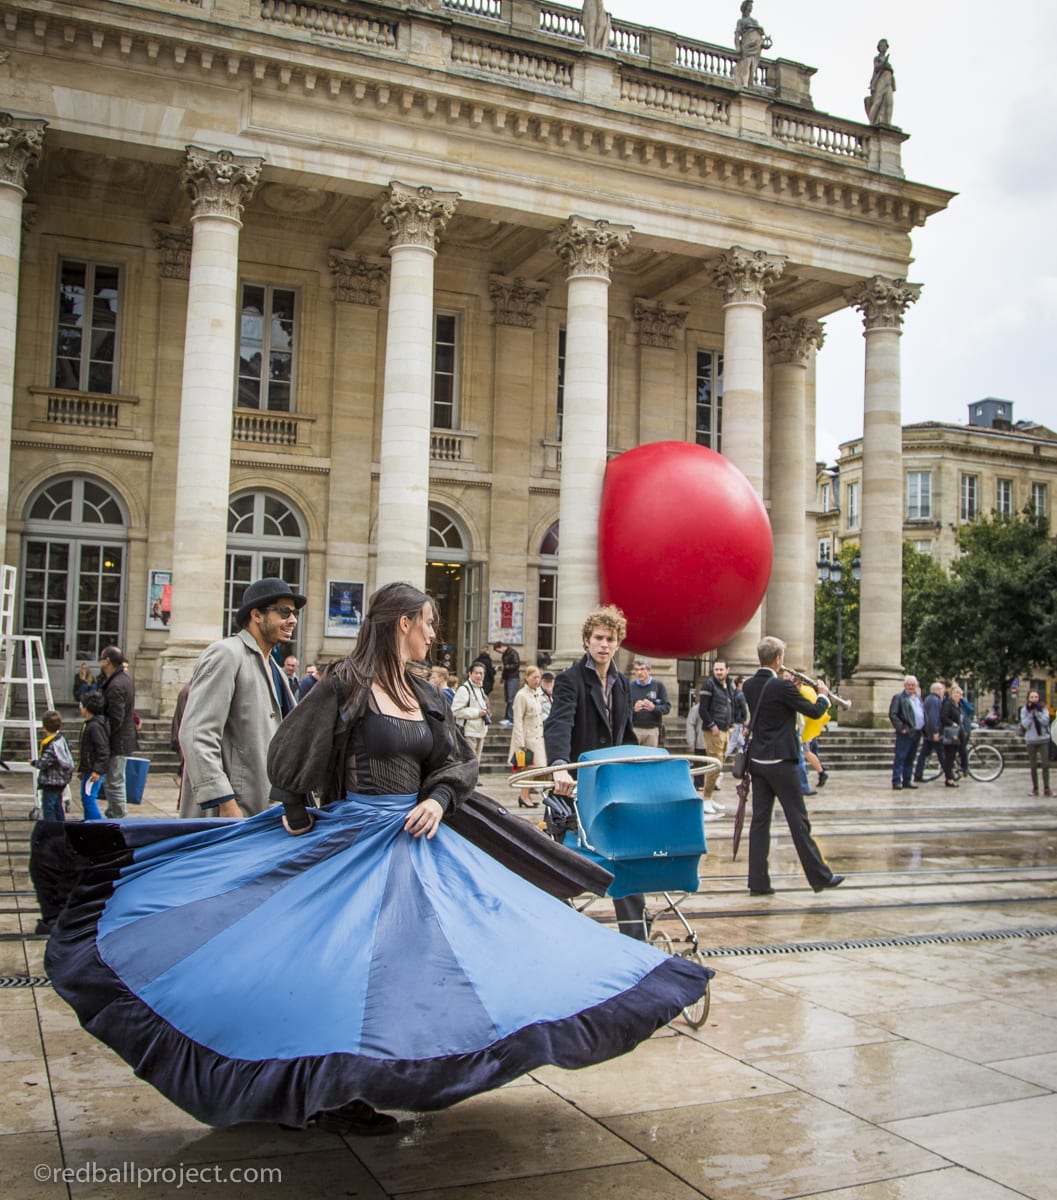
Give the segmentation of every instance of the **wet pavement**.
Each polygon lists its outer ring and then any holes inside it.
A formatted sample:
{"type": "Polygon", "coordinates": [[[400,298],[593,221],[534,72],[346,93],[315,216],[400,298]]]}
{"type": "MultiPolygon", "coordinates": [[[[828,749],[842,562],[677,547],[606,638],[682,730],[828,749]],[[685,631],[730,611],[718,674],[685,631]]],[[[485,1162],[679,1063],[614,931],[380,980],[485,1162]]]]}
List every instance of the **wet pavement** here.
{"type": "MultiPolygon", "coordinates": [[[[702,863],[701,889],[682,905],[716,974],[709,1016],[699,1030],[678,1019],[628,1056],[576,1073],[550,1067],[440,1113],[406,1116],[396,1138],[363,1139],[253,1125],[212,1131],[172,1106],[90,1036],[43,980],[44,939],[32,936],[37,914],[27,875],[28,802],[0,795],[5,851],[0,887],[0,1060],[6,1085],[0,1098],[0,1196],[15,1198],[221,1197],[232,1200],[317,1196],[421,1200],[694,1200],[777,1200],[824,1196],[829,1200],[1057,1200],[1057,819],[1051,798],[1032,798],[1026,771],[1007,771],[997,782],[893,792],[884,773],[837,772],[809,803],[815,835],[834,869],[848,876],[841,888],[815,895],[804,881],[779,814],[770,858],[775,896],[751,897],[745,885],[745,846],[731,863],[731,816],[709,821],[710,854],[702,863]]],[[[170,776],[151,780],[142,815],[170,815],[177,795],[170,776]]],[[[517,795],[498,777],[484,780],[485,789],[514,808],[517,795]]],[[[599,919],[611,919],[611,904],[598,900],[587,907],[599,919]]],[[[657,923],[678,942],[682,929],[669,916],[657,923]]],[[[716,799],[734,807],[728,779],[716,799]]]]}

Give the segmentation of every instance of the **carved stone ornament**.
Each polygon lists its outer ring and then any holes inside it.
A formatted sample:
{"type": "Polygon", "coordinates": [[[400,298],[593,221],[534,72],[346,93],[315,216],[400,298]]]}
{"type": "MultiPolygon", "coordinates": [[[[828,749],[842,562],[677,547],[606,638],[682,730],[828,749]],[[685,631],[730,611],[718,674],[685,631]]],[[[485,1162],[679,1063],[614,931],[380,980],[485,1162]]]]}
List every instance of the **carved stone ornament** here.
{"type": "Polygon", "coordinates": [[[907,308],[919,298],[923,285],[909,283],[904,279],[890,279],[880,276],[874,276],[847,293],[850,303],[863,314],[865,330],[882,329],[900,329],[907,308]]]}
{"type": "Polygon", "coordinates": [[[545,283],[527,282],[520,278],[509,278],[493,275],[489,277],[489,294],[495,306],[495,321],[497,325],[505,325],[534,329],[538,311],[548,292],[548,287],[545,283]]]}
{"type": "Polygon", "coordinates": [[[763,251],[749,251],[737,245],[722,255],[712,274],[714,284],[723,294],[725,303],[746,302],[764,303],[767,286],[776,281],[784,272],[785,256],[768,254],[763,251]]]}
{"type": "Polygon", "coordinates": [[[670,349],[676,348],[676,335],[684,328],[688,313],[688,308],[684,306],[668,306],[663,303],[636,298],[633,307],[633,317],[639,324],[641,345],[670,349]]]}
{"type": "Polygon", "coordinates": [[[188,145],[186,149],[186,157],[181,181],[191,199],[194,217],[209,216],[223,217],[240,222],[244,205],[251,199],[260,179],[264,159],[256,156],[238,156],[227,150],[211,151],[188,145]]]}
{"type": "Polygon", "coordinates": [[[382,195],[378,208],[379,219],[388,232],[392,246],[411,245],[435,249],[436,240],[454,214],[460,197],[459,192],[439,192],[428,186],[414,187],[393,181],[382,195]]]}
{"type": "Polygon", "coordinates": [[[190,264],[192,244],[192,235],[189,228],[174,226],[155,226],[153,231],[156,248],[159,252],[159,277],[169,279],[188,280],[190,275],[190,264]]]}
{"type": "Polygon", "coordinates": [[[552,236],[551,246],[567,266],[568,276],[587,275],[610,279],[610,262],[628,249],[633,227],[628,225],[614,225],[605,220],[592,220],[572,215],[552,236]]]}
{"type": "Polygon", "coordinates": [[[15,118],[11,113],[0,112],[0,183],[15,187],[24,191],[29,171],[38,164],[43,152],[44,135],[49,123],[42,119],[15,118]]]}
{"type": "Polygon", "coordinates": [[[774,363],[793,363],[799,365],[807,365],[811,350],[821,348],[825,337],[823,326],[817,321],[783,315],[775,318],[767,324],[765,332],[768,349],[774,363]]]}
{"type": "Polygon", "coordinates": [[[388,277],[388,265],[380,260],[358,255],[346,254],[337,250],[330,250],[327,262],[335,280],[334,295],[335,301],[375,307],[380,307],[381,290],[388,277]]]}

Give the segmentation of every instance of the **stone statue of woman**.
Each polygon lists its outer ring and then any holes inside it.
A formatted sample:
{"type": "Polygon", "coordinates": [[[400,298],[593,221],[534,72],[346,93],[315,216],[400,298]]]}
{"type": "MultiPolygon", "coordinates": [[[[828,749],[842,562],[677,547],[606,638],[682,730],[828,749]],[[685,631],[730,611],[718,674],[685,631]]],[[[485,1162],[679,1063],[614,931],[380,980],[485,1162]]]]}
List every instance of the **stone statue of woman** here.
{"type": "Polygon", "coordinates": [[[894,73],[888,55],[889,43],[882,38],[877,45],[878,52],[873,61],[873,71],[870,83],[870,91],[864,102],[869,123],[873,125],[891,125],[893,112],[893,95],[896,89],[894,73]]]}
{"type": "Polygon", "coordinates": [[[604,50],[608,48],[611,26],[610,16],[606,11],[601,0],[584,0],[582,16],[582,21],[586,46],[593,49],[604,50]]]}
{"type": "Polygon", "coordinates": [[[739,55],[739,60],[735,68],[733,79],[736,86],[740,89],[746,88],[755,82],[762,51],[772,47],[772,39],[767,35],[759,22],[752,17],[753,0],[743,0],[741,7],[741,16],[736,25],[734,36],[734,46],[739,55]]]}

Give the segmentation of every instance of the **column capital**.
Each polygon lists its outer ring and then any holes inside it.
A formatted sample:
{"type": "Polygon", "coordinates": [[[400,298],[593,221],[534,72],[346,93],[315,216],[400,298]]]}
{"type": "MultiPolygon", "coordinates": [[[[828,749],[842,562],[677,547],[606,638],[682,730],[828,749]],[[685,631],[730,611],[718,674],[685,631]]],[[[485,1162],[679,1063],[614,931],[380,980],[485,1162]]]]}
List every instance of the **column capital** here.
{"type": "Polygon", "coordinates": [[[823,325],[818,321],[781,315],[768,322],[765,329],[767,345],[774,363],[789,363],[806,366],[812,350],[821,348],[825,337],[823,325]]]}
{"type": "Polygon", "coordinates": [[[552,236],[551,246],[568,268],[568,277],[588,275],[609,280],[611,261],[628,249],[633,227],[629,225],[615,225],[603,219],[593,220],[573,215],[568,218],[552,236]]]}
{"type": "Polygon", "coordinates": [[[526,281],[519,277],[512,278],[495,275],[489,275],[489,294],[495,306],[495,324],[535,329],[538,312],[548,293],[548,284],[536,281],[526,281]]]}
{"type": "Polygon", "coordinates": [[[639,325],[640,339],[642,345],[669,349],[674,349],[676,345],[676,336],[685,326],[689,309],[684,305],[667,305],[662,301],[652,301],[641,298],[635,298],[633,304],[633,317],[639,325]]]}
{"type": "Polygon", "coordinates": [[[722,254],[712,271],[713,284],[723,293],[726,304],[751,302],[763,304],[767,286],[777,280],[783,273],[786,261],[785,255],[770,255],[763,250],[749,251],[737,245],[722,254]]]}
{"type": "Polygon", "coordinates": [[[389,277],[388,263],[383,260],[358,254],[350,254],[333,249],[328,252],[328,265],[335,281],[334,301],[379,307],[382,287],[389,277]]]}
{"type": "Polygon", "coordinates": [[[861,283],[846,293],[851,304],[863,314],[864,326],[866,333],[876,329],[900,329],[907,308],[919,298],[923,285],[909,283],[904,279],[889,279],[879,275],[861,283]]]}
{"type": "Polygon", "coordinates": [[[210,151],[188,144],[181,182],[192,200],[193,219],[205,216],[221,217],[240,222],[244,205],[250,200],[259,182],[264,159],[256,156],[239,156],[228,150],[210,151]]]}
{"type": "Polygon", "coordinates": [[[38,164],[43,152],[44,136],[49,123],[42,119],[18,118],[7,112],[0,112],[0,184],[13,187],[24,193],[29,171],[38,164]]]}
{"type": "Polygon", "coordinates": [[[155,244],[160,256],[159,267],[159,277],[169,279],[188,280],[190,276],[190,261],[192,245],[192,235],[189,227],[162,225],[156,225],[153,230],[155,244]]]}
{"type": "Polygon", "coordinates": [[[460,193],[452,191],[437,191],[428,186],[413,186],[393,181],[380,197],[378,205],[378,217],[388,232],[392,246],[408,245],[435,250],[437,238],[455,213],[460,193]]]}

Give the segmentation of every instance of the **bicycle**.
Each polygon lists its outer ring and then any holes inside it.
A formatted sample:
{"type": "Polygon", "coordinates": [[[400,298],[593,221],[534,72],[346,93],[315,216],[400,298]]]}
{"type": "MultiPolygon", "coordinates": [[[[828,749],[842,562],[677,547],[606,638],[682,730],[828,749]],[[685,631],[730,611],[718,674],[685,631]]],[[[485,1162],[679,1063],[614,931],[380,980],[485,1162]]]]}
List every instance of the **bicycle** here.
{"type": "MultiPolygon", "coordinates": [[[[975,743],[970,740],[967,750],[968,775],[974,780],[980,782],[992,782],[1000,776],[1004,769],[1004,757],[998,747],[985,743],[975,743]]],[[[936,767],[930,767],[922,776],[924,782],[931,782],[939,778],[943,772],[937,758],[936,767]]],[[[956,780],[963,774],[960,757],[956,755],[952,771],[956,780]]]]}

